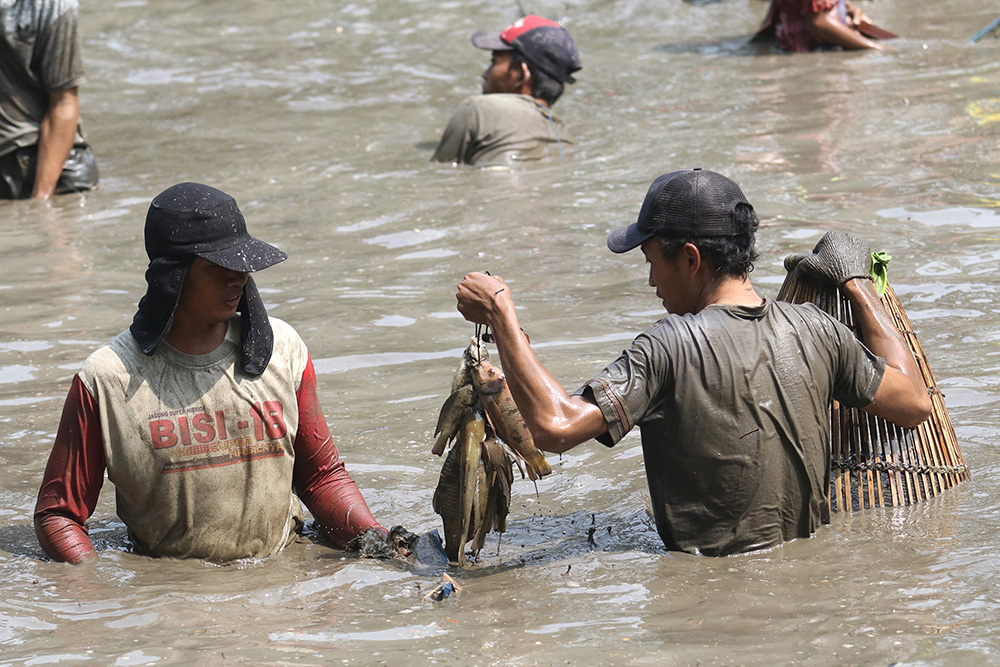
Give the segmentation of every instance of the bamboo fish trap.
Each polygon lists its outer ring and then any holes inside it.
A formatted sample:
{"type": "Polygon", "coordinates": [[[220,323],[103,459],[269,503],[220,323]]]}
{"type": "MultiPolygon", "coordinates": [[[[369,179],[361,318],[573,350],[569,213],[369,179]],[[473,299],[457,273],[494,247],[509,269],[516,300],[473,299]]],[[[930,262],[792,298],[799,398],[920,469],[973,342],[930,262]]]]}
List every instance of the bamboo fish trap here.
{"type": "MultiPolygon", "coordinates": [[[[830,414],[832,459],[830,497],[832,511],[851,511],[874,507],[907,505],[932,497],[968,479],[969,471],[959,447],[942,395],[936,384],[927,360],[901,304],[888,283],[881,301],[915,358],[931,397],[932,411],[927,421],[915,428],[903,428],[881,418],[833,401],[830,414]]],[[[800,303],[811,302],[854,330],[854,320],[850,302],[835,288],[820,285],[798,271],[790,271],[777,295],[778,300],[800,303]]]]}

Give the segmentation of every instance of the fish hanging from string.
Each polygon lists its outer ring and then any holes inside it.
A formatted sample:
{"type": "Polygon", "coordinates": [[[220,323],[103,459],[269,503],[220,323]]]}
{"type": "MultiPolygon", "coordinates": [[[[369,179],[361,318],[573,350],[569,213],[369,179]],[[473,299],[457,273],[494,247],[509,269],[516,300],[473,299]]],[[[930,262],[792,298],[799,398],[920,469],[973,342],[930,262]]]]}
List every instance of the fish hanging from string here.
{"type": "Polygon", "coordinates": [[[514,464],[533,481],[551,473],[552,469],[543,455],[536,447],[511,395],[502,371],[491,362],[483,341],[490,340],[489,332],[477,325],[475,336],[463,353],[459,366],[452,380],[451,393],[442,406],[435,429],[432,453],[440,456],[453,443],[445,459],[432,502],[433,510],[443,518],[446,551],[450,561],[466,566],[465,546],[471,542],[474,556],[480,552],[490,531],[505,532],[514,478],[514,464]]]}

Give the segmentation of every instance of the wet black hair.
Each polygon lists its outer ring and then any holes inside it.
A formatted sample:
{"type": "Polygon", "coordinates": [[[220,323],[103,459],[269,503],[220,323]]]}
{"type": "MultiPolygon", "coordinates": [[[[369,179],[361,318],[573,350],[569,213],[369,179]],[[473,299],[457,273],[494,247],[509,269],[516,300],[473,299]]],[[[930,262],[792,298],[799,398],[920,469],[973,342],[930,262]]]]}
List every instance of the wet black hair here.
{"type": "Polygon", "coordinates": [[[656,237],[665,258],[672,258],[687,242],[695,245],[715,273],[736,278],[745,278],[754,268],[754,262],[759,258],[755,248],[755,234],[760,223],[752,206],[745,203],[738,203],[734,208],[732,221],[734,226],[742,231],[736,235],[720,237],[705,237],[693,236],[681,238],[656,237]]]}
{"type": "Polygon", "coordinates": [[[517,52],[511,51],[510,67],[519,68],[522,63],[526,64],[532,76],[532,88],[531,93],[533,97],[543,100],[551,107],[564,92],[564,84],[556,79],[535,68],[517,52]]]}

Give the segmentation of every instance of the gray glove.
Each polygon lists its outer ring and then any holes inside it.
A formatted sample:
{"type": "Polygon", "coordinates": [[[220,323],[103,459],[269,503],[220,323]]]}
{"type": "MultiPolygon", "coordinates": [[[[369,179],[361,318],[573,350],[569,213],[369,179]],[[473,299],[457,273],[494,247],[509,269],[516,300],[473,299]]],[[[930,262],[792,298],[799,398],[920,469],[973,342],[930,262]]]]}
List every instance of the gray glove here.
{"type": "Polygon", "coordinates": [[[872,261],[870,247],[866,242],[855,236],[842,231],[832,231],[826,233],[815,246],[812,254],[788,255],[783,262],[787,271],[800,270],[822,283],[839,287],[852,278],[871,278],[872,261]]]}

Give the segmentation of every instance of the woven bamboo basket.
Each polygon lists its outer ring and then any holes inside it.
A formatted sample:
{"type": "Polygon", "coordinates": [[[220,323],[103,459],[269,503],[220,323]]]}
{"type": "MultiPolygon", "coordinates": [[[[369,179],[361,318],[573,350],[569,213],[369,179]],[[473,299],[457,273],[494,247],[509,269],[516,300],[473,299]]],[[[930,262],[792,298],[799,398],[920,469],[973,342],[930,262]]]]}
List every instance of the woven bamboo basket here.
{"type": "MultiPolygon", "coordinates": [[[[833,401],[830,414],[832,467],[830,491],[831,509],[835,511],[851,511],[874,507],[907,505],[932,497],[968,479],[970,474],[958,444],[943,398],[909,320],[893,289],[888,284],[881,301],[913,354],[931,397],[932,411],[928,420],[915,428],[902,428],[889,421],[833,401]]],[[[854,319],[850,302],[836,288],[819,285],[799,272],[793,271],[786,276],[777,299],[796,303],[812,302],[854,330],[854,319]]]]}

